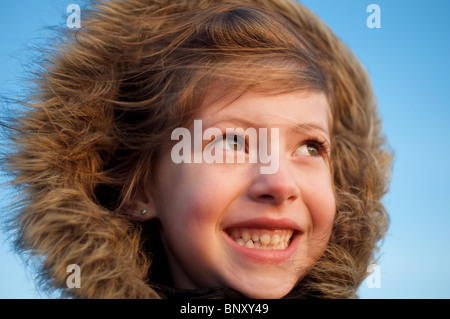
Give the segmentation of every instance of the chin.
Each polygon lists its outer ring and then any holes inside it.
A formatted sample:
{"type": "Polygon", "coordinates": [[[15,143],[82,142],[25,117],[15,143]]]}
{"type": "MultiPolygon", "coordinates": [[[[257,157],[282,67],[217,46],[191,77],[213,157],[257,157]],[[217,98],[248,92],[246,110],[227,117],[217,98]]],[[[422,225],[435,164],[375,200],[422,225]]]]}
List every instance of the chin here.
{"type": "Polygon", "coordinates": [[[250,291],[246,292],[241,291],[242,294],[251,299],[280,299],[287,295],[292,289],[293,287],[292,288],[283,290],[275,289],[275,291],[272,287],[272,289],[264,290],[263,289],[250,291]]]}
{"type": "Polygon", "coordinates": [[[251,299],[279,299],[285,296],[294,288],[296,281],[289,283],[285,281],[278,279],[276,283],[270,282],[251,285],[242,285],[242,283],[240,287],[233,288],[238,291],[245,296],[251,299]]]}

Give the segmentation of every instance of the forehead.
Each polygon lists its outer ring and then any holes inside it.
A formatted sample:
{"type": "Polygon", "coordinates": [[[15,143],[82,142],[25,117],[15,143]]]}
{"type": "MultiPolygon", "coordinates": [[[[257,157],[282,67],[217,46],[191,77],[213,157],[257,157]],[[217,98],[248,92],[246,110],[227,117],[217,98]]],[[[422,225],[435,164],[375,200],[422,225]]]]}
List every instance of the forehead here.
{"type": "Polygon", "coordinates": [[[218,98],[212,91],[205,99],[203,105],[203,110],[201,116],[206,125],[210,126],[224,122],[240,122],[250,127],[252,123],[255,127],[311,125],[323,130],[325,134],[330,134],[331,118],[331,114],[329,104],[325,95],[320,92],[309,92],[301,91],[289,93],[272,95],[257,93],[246,93],[242,95],[232,94],[218,98]]]}

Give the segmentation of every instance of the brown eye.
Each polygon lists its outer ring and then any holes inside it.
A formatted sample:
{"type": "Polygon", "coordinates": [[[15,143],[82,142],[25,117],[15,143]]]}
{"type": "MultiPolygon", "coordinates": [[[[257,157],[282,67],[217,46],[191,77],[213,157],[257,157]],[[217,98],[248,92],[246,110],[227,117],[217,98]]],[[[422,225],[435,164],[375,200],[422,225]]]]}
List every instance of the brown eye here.
{"type": "Polygon", "coordinates": [[[244,151],[245,149],[245,141],[242,137],[234,135],[224,135],[223,138],[213,142],[217,148],[218,147],[223,148],[223,149],[231,151],[244,151]]]}
{"type": "Polygon", "coordinates": [[[229,147],[228,149],[235,151],[239,151],[243,149],[243,145],[239,142],[237,136],[234,136],[233,139],[229,138],[226,139],[225,142],[228,147],[229,147]]]}
{"type": "Polygon", "coordinates": [[[320,150],[318,146],[317,146],[313,143],[307,143],[299,146],[294,153],[295,155],[306,156],[319,156],[320,154],[320,150]]]}

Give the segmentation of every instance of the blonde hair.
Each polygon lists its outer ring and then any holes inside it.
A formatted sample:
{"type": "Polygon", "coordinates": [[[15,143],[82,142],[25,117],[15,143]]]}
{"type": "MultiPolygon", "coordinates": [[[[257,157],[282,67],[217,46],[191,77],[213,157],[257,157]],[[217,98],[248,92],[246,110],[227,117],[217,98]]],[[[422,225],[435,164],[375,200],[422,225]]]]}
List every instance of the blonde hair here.
{"type": "Polygon", "coordinates": [[[41,279],[46,287],[61,289],[63,296],[87,298],[159,298],[158,292],[147,281],[153,256],[143,248],[142,226],[131,219],[124,208],[133,193],[142,189],[153,176],[154,164],[174,128],[184,126],[200,112],[201,102],[213,83],[218,83],[222,93],[239,90],[278,94],[302,90],[327,93],[332,113],[332,142],[331,167],[337,205],[331,240],[323,256],[299,283],[290,297],[350,298],[356,296],[356,290],[366,275],[366,267],[373,261],[376,244],[385,234],[388,218],[381,200],[387,189],[391,158],[386,148],[369,79],[364,69],[345,45],[313,14],[299,3],[287,0],[227,0],[173,1],[130,0],[100,2],[83,20],[83,28],[56,50],[41,74],[33,103],[18,121],[11,136],[17,150],[7,157],[8,168],[15,177],[14,184],[23,191],[21,207],[12,218],[11,227],[17,234],[16,241],[18,249],[41,257],[41,279]],[[81,289],[66,289],[66,266],[77,263],[83,271],[81,289]]]}

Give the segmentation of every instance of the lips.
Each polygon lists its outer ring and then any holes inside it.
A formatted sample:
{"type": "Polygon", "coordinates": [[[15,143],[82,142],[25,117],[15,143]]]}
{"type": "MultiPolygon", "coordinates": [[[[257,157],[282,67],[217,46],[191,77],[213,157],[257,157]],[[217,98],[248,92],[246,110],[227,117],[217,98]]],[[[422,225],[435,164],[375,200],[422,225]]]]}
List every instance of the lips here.
{"type": "Polygon", "coordinates": [[[281,219],[259,218],[234,224],[224,229],[226,240],[235,251],[248,258],[262,262],[271,262],[273,263],[282,262],[290,259],[295,252],[298,245],[299,239],[302,232],[294,222],[288,219],[281,219]]]}

